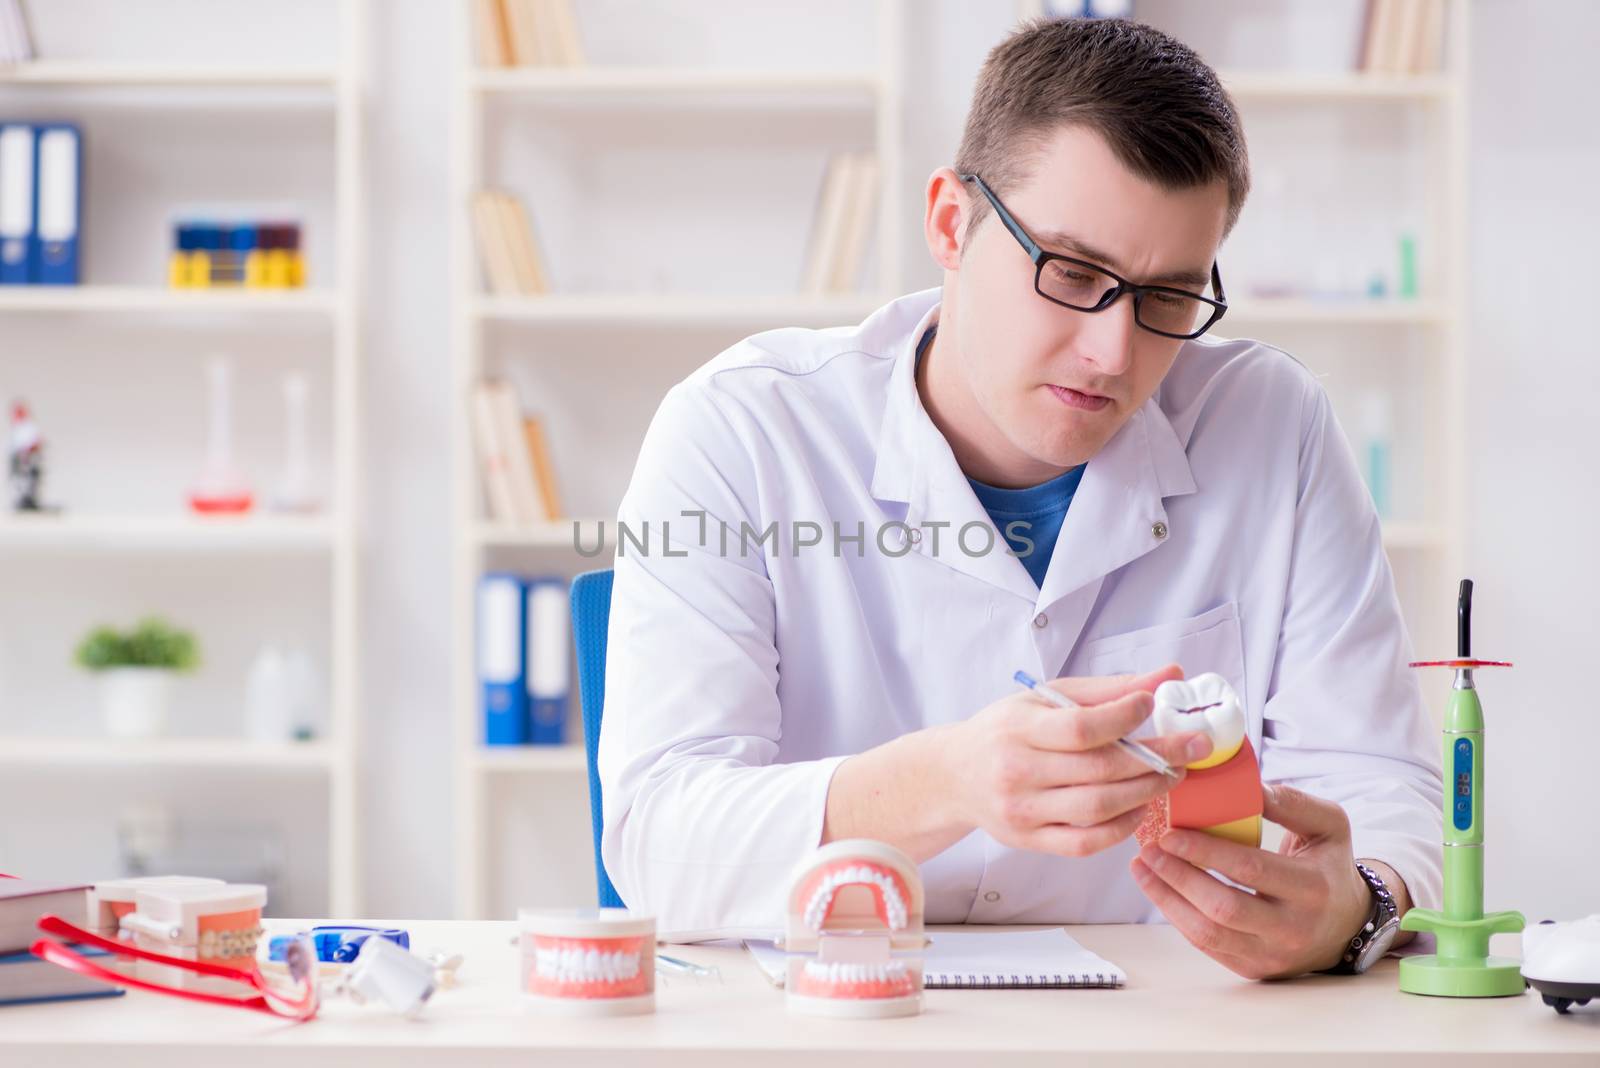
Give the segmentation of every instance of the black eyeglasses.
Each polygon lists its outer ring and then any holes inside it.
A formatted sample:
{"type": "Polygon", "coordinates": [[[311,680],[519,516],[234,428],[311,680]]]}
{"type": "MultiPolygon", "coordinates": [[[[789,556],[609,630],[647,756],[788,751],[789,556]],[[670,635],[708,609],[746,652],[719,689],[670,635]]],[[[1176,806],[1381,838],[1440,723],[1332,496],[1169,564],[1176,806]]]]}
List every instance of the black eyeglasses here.
{"type": "Polygon", "coordinates": [[[1227,311],[1227,303],[1216,261],[1211,266],[1211,284],[1215,299],[1174,287],[1136,284],[1099,265],[1046,251],[1028,234],[977,174],[962,174],[961,180],[974,182],[993,207],[999,218],[1036,265],[1035,290],[1046,300],[1081,312],[1101,312],[1112,306],[1125,291],[1133,295],[1135,321],[1140,327],[1163,336],[1181,339],[1194,339],[1204,334],[1227,311]]]}

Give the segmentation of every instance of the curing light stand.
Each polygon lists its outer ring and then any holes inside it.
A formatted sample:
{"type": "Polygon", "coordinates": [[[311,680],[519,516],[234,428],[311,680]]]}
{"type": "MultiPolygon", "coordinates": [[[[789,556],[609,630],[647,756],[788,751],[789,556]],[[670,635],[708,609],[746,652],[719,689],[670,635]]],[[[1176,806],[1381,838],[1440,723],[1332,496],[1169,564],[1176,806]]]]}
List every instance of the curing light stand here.
{"type": "Polygon", "coordinates": [[[1413,908],[1402,918],[1402,930],[1433,932],[1437,940],[1437,954],[1402,958],[1399,969],[1400,990],[1416,994],[1453,997],[1492,997],[1522,994],[1526,988],[1518,960],[1488,955],[1489,938],[1495,933],[1523,931],[1525,917],[1513,910],[1484,915],[1483,810],[1484,719],[1473,677],[1474,668],[1512,666],[1508,663],[1471,659],[1470,640],[1472,581],[1461,581],[1458,605],[1458,659],[1412,663],[1412,667],[1452,667],[1457,672],[1443,733],[1443,767],[1446,783],[1443,811],[1443,910],[1413,908]]]}

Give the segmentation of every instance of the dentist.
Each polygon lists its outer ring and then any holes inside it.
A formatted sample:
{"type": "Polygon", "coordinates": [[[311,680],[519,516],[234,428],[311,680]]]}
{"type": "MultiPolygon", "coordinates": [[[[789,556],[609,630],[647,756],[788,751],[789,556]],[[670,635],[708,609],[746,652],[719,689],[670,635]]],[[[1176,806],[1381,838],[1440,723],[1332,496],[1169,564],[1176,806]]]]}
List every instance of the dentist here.
{"type": "MultiPolygon", "coordinates": [[[[872,837],[897,845],[922,866],[929,923],[1170,922],[1201,950],[1244,977],[1363,970],[1395,944],[1398,914],[1440,901],[1440,772],[1374,510],[1322,388],[1282,350],[1208,334],[1227,310],[1218,250],[1244,205],[1249,182],[1244,135],[1231,100],[1194,52],[1153,28],[1122,20],[1033,22],[994,48],[982,68],[955,164],[928,180],[923,230],[943,285],[893,301],[853,328],[771,330],[731,347],[669,391],[650,425],[620,511],[600,762],[604,802],[603,860],[622,897],[682,937],[781,925],[789,871],[812,849],[835,838],[872,837]],[[1121,734],[1151,734],[1152,692],[1163,680],[1220,673],[1241,698],[1267,790],[1265,817],[1288,832],[1276,853],[1179,830],[1140,850],[1130,834],[1168,783],[1111,745],[1121,734]],[[1010,682],[1019,667],[1087,707],[1064,713],[1010,682]]],[[[1147,739],[1174,765],[1208,754],[1206,734],[1147,739]]]]}

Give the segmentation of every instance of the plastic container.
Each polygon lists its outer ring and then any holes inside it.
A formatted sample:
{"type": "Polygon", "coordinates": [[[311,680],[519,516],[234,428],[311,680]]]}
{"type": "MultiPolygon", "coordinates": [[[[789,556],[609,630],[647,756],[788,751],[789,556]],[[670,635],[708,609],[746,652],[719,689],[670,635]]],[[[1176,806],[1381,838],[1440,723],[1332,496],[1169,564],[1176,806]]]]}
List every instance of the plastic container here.
{"type": "Polygon", "coordinates": [[[531,1009],[562,1014],[606,1016],[651,1013],[655,1006],[655,919],[615,908],[566,910],[530,909],[519,909],[520,947],[519,984],[531,1009]]]}

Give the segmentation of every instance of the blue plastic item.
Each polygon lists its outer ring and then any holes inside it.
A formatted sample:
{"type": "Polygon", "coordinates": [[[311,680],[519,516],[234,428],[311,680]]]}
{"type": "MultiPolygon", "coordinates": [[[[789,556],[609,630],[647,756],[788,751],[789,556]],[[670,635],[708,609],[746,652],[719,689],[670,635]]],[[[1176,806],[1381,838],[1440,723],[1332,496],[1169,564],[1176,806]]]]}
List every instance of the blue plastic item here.
{"type": "Polygon", "coordinates": [[[601,837],[603,826],[602,796],[597,767],[597,756],[603,708],[607,636],[614,571],[606,569],[579,574],[573,581],[571,589],[571,607],[589,785],[595,869],[600,907],[625,907],[606,871],[601,853],[601,837]]]}

